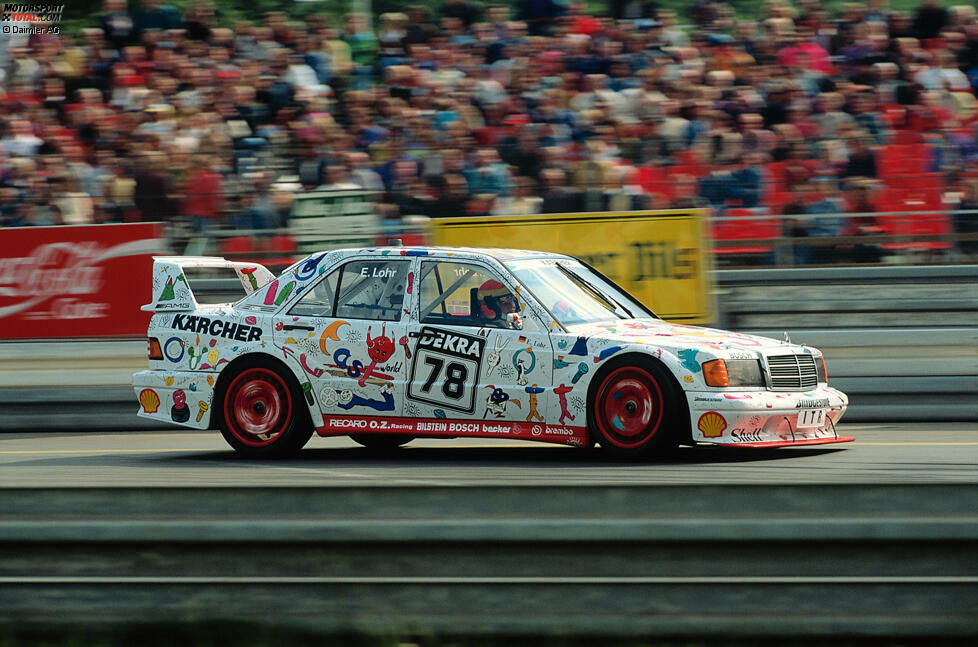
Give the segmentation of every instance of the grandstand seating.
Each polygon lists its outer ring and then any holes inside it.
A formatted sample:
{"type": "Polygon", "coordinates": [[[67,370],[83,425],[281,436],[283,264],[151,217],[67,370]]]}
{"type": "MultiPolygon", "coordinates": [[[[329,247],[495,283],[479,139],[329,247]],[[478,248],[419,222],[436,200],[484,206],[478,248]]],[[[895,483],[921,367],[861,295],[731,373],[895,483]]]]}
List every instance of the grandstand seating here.
{"type": "Polygon", "coordinates": [[[221,254],[231,260],[256,262],[271,268],[278,268],[285,267],[293,263],[298,252],[297,243],[292,235],[282,234],[276,234],[266,238],[247,236],[237,236],[219,239],[219,249],[221,254]]]}
{"type": "Polygon", "coordinates": [[[774,241],[781,237],[781,224],[778,218],[763,217],[767,210],[761,209],[734,208],[728,210],[721,216],[711,220],[713,241],[729,243],[739,241],[746,241],[741,245],[716,245],[712,251],[719,255],[761,255],[774,253],[774,241]]]}

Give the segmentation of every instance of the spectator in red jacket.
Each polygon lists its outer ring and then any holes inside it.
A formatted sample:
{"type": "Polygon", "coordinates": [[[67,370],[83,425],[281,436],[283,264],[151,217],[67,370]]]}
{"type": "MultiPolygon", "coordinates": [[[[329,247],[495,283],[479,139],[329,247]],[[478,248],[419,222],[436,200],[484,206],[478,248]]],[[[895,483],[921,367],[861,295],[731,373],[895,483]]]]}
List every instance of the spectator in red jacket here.
{"type": "Polygon", "coordinates": [[[213,161],[210,155],[204,154],[196,154],[192,162],[190,173],[186,179],[184,190],[185,195],[183,213],[190,218],[193,230],[200,233],[211,231],[222,224],[224,213],[224,184],[221,175],[213,169],[213,161]]]}

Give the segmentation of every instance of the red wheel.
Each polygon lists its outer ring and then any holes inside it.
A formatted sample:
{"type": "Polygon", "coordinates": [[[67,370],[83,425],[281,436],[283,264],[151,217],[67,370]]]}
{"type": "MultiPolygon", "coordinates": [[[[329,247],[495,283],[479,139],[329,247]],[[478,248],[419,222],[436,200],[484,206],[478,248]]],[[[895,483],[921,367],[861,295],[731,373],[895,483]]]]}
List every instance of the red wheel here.
{"type": "Polygon", "coordinates": [[[286,429],[292,415],[293,403],[288,386],[277,373],[266,368],[248,369],[236,376],[230,384],[224,400],[224,415],[230,433],[241,442],[252,447],[265,447],[274,443],[286,429]]]}
{"type": "Polygon", "coordinates": [[[677,434],[676,412],[683,410],[681,392],[666,369],[641,357],[623,358],[608,363],[592,385],[589,416],[596,441],[606,450],[617,454],[642,456],[654,450],[676,445],[677,434]]]}
{"type": "Polygon", "coordinates": [[[631,449],[642,446],[655,436],[661,427],[663,415],[663,399],[661,386],[644,370],[637,367],[623,367],[612,371],[604,378],[597,392],[595,420],[602,439],[621,449],[631,449]]]}
{"type": "Polygon", "coordinates": [[[294,381],[284,376],[277,368],[263,362],[257,365],[246,366],[228,379],[227,386],[223,391],[221,429],[225,438],[236,450],[247,455],[264,457],[287,454],[302,447],[311,435],[312,429],[302,398],[294,381]]]}

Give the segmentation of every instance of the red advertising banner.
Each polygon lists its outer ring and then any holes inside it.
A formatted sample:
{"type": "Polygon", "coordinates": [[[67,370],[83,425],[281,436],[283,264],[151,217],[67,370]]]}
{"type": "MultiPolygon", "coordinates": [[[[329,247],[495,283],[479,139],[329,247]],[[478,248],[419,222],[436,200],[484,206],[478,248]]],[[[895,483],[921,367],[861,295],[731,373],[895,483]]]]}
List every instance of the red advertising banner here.
{"type": "Polygon", "coordinates": [[[0,228],[0,339],[53,339],[95,337],[124,337],[145,335],[151,313],[141,311],[140,306],[152,299],[152,255],[166,253],[166,243],[160,223],[136,223],[75,226],[0,228]]]}

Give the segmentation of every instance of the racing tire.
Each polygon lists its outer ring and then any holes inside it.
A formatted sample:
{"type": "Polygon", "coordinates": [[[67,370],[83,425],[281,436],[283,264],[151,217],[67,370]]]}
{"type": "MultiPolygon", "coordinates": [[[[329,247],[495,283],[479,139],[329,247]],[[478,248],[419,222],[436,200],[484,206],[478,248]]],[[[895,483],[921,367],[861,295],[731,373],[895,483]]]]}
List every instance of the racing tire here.
{"type": "Polygon", "coordinates": [[[384,452],[392,451],[414,440],[414,436],[402,434],[354,434],[349,437],[359,444],[371,451],[384,452]]]}
{"type": "Polygon", "coordinates": [[[226,441],[240,454],[254,458],[276,458],[294,455],[308,442],[314,430],[298,382],[283,368],[271,359],[257,358],[240,365],[227,379],[219,393],[220,429],[226,441]]]}
{"type": "Polygon", "coordinates": [[[645,357],[632,355],[613,359],[606,364],[592,382],[589,391],[588,421],[592,439],[608,454],[617,458],[642,459],[667,453],[675,449],[679,443],[686,406],[683,392],[671,374],[663,365],[645,357]]]}

